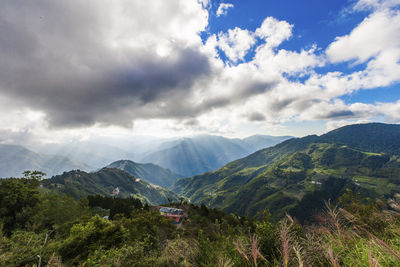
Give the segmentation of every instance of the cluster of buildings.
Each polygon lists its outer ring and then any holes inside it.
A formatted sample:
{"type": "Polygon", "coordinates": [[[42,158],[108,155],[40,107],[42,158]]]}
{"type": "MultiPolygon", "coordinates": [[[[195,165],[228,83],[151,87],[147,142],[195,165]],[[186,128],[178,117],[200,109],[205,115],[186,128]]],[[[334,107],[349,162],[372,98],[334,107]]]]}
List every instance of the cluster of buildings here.
{"type": "Polygon", "coordinates": [[[184,216],[184,213],[182,209],[180,209],[169,207],[165,207],[159,206],[158,209],[161,215],[165,216],[171,219],[172,219],[174,224],[180,224],[184,216]]]}

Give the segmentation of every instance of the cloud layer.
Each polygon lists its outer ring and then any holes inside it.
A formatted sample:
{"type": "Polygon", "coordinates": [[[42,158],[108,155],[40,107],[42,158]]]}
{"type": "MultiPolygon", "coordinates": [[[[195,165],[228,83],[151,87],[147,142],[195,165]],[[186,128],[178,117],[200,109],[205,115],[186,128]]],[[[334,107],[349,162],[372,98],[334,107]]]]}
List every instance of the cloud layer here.
{"type": "Polygon", "coordinates": [[[98,122],[110,124],[130,124],[135,117],[135,110],[148,104],[167,99],[171,95],[179,93],[183,95],[197,82],[211,73],[209,58],[201,50],[201,40],[198,35],[207,25],[208,14],[197,2],[183,1],[170,1],[166,3],[158,1],[115,1],[106,1],[99,5],[98,1],[52,1],[41,0],[34,3],[27,3],[20,5],[15,1],[3,1],[0,16],[0,91],[3,96],[18,99],[28,106],[45,112],[51,124],[58,126],[71,126],[88,125],[98,122]],[[181,11],[171,20],[171,15],[176,9],[181,11]]]}
{"type": "MultiPolygon", "coordinates": [[[[3,123],[11,120],[3,130],[6,136],[12,131],[21,133],[32,128],[29,117],[43,125],[59,128],[90,127],[94,125],[131,127],[138,120],[174,120],[174,128],[211,129],[223,129],[228,123],[246,122],[276,124],[291,121],[316,120],[365,120],[382,115],[389,122],[400,122],[400,101],[389,103],[347,103],[341,98],[357,91],[391,85],[400,81],[400,13],[396,8],[400,1],[361,0],[354,5],[353,12],[369,10],[369,15],[347,35],[339,36],[324,50],[317,45],[295,51],[280,48],[281,44],[292,39],[294,25],[269,16],[253,31],[236,27],[227,31],[209,35],[207,40],[201,40],[201,33],[207,31],[210,1],[184,0],[158,1],[105,0],[100,4],[95,0],[81,1],[75,0],[63,1],[39,0],[22,4],[18,1],[4,0],[0,11],[0,99],[10,107],[0,119],[3,123]],[[351,73],[334,72],[319,73],[317,67],[344,63],[365,66],[351,73]],[[23,125],[12,121],[26,113],[23,125]]],[[[216,16],[224,15],[233,4],[220,4],[216,16]]]]}

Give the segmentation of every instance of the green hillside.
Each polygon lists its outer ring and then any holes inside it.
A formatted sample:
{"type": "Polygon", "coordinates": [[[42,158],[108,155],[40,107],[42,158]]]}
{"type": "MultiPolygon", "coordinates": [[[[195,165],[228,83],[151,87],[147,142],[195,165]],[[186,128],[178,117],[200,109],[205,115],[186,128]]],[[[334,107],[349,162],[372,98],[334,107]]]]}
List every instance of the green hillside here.
{"type": "Polygon", "coordinates": [[[208,189],[213,189],[222,183],[225,188],[242,185],[247,183],[274,162],[285,156],[289,155],[299,150],[305,149],[310,143],[317,141],[318,137],[314,135],[302,138],[294,138],[281,143],[273,147],[264,149],[256,152],[245,158],[234,161],[215,171],[185,179],[178,180],[171,189],[173,191],[179,194],[191,197],[194,202],[198,199],[192,197],[196,191],[207,193],[208,189]]]}
{"type": "Polygon", "coordinates": [[[400,143],[400,129],[399,125],[371,124],[347,126],[321,136],[310,136],[303,138],[288,140],[274,147],[261,150],[245,158],[230,163],[216,171],[186,179],[178,180],[172,188],[174,192],[185,196],[195,203],[203,203],[212,207],[220,208],[228,212],[236,212],[240,214],[257,215],[261,214],[265,209],[269,209],[275,218],[281,218],[287,212],[294,214],[301,219],[312,213],[314,209],[322,207],[324,200],[330,199],[334,201],[349,188],[371,197],[390,196],[400,191],[400,166],[399,157],[396,153],[396,147],[392,142],[397,142],[397,148],[400,143]],[[390,139],[391,142],[379,141],[367,151],[359,148],[366,148],[369,141],[390,139]],[[354,128],[354,133],[350,130],[354,128]]]}
{"type": "Polygon", "coordinates": [[[342,127],[321,136],[320,135],[319,142],[345,144],[351,147],[366,151],[375,152],[379,153],[383,152],[391,154],[400,154],[400,124],[371,123],[365,124],[356,124],[342,127]]]}
{"type": "Polygon", "coordinates": [[[157,185],[150,184],[123,171],[118,169],[104,168],[97,172],[89,173],[78,170],[67,172],[42,181],[43,187],[63,194],[68,194],[77,199],[91,195],[96,195],[111,196],[114,189],[118,187],[120,192],[118,196],[124,198],[132,196],[150,204],[156,205],[168,202],[168,199],[172,200],[176,200],[177,198],[175,194],[157,185]]]}
{"type": "Polygon", "coordinates": [[[140,162],[151,162],[187,177],[215,170],[234,160],[244,157],[260,149],[275,145],[292,137],[289,136],[272,136],[258,135],[252,136],[242,139],[231,139],[220,136],[203,135],[187,137],[163,143],[158,150],[146,153],[140,158],[140,162]]]}
{"type": "Polygon", "coordinates": [[[167,188],[171,186],[176,180],[184,177],[177,174],[168,169],[162,168],[157,165],[149,163],[145,164],[138,163],[128,160],[120,160],[114,162],[107,166],[109,168],[116,168],[125,171],[134,176],[145,180],[150,183],[155,184],[167,188]]]}

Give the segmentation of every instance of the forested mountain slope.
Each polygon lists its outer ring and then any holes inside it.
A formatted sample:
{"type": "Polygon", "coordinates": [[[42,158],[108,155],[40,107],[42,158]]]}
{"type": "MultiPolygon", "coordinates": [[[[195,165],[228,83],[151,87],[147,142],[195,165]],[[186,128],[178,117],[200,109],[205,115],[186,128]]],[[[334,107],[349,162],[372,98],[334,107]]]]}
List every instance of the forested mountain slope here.
{"type": "Polygon", "coordinates": [[[279,143],[291,137],[285,136],[271,136],[257,135],[242,139],[231,139],[219,136],[204,135],[199,136],[184,138],[167,142],[161,145],[158,150],[152,151],[141,157],[140,162],[146,163],[150,162],[173,171],[186,177],[188,177],[217,169],[229,162],[248,155],[262,148],[265,148],[279,143]]]}
{"type": "Polygon", "coordinates": [[[172,192],[161,187],[160,186],[148,183],[143,180],[133,176],[124,171],[118,169],[104,168],[97,172],[89,173],[82,171],[76,170],[64,173],[42,181],[42,184],[44,188],[64,194],[68,194],[77,199],[90,195],[95,195],[112,196],[112,191],[118,187],[119,191],[118,197],[133,197],[138,198],[147,203],[155,205],[166,203],[170,200],[177,200],[177,196],[172,192]]]}
{"type": "Polygon", "coordinates": [[[177,181],[171,190],[188,198],[195,203],[203,203],[212,207],[222,208],[227,211],[253,215],[259,214],[265,209],[269,209],[276,218],[283,216],[285,212],[292,212],[298,215],[300,206],[310,211],[328,198],[335,199],[347,188],[370,194],[373,197],[393,194],[400,191],[400,165],[399,157],[396,153],[396,145],[400,147],[400,125],[372,124],[346,126],[321,136],[311,136],[289,140],[270,148],[261,150],[245,158],[230,163],[216,171],[177,181]],[[366,152],[361,149],[368,147],[367,143],[381,140],[374,145],[370,145],[366,152]],[[310,201],[306,204],[307,199],[314,199],[314,202],[310,201]],[[391,142],[381,141],[390,140],[391,142]]]}
{"type": "Polygon", "coordinates": [[[107,166],[107,168],[116,168],[125,171],[134,176],[145,180],[150,183],[158,185],[167,188],[171,186],[174,182],[180,178],[183,178],[183,176],[177,174],[168,169],[163,168],[154,164],[149,163],[145,164],[138,163],[128,160],[121,160],[114,162],[107,166]]]}

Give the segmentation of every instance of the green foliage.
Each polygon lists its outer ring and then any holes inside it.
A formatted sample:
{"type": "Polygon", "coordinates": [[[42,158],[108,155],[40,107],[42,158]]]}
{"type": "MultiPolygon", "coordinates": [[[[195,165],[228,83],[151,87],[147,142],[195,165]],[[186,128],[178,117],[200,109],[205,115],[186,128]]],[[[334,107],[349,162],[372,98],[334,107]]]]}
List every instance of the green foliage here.
{"type": "Polygon", "coordinates": [[[313,191],[304,195],[304,196],[298,204],[288,212],[302,223],[306,221],[313,222],[313,215],[319,212],[325,205],[325,201],[329,201],[333,203],[337,202],[339,197],[344,193],[346,189],[353,188],[357,189],[354,185],[351,180],[330,177],[325,181],[321,185],[320,189],[313,191]]]}
{"type": "Polygon", "coordinates": [[[145,248],[158,248],[162,245],[162,241],[173,237],[174,233],[175,227],[170,220],[156,212],[150,211],[138,211],[130,218],[121,218],[120,221],[123,226],[127,229],[129,229],[129,238],[132,240],[137,240],[144,243],[145,248]]]}
{"type": "Polygon", "coordinates": [[[212,240],[204,234],[204,232],[200,231],[198,237],[198,248],[195,261],[200,266],[213,266],[217,265],[224,266],[246,266],[247,264],[246,260],[239,254],[234,245],[234,241],[239,238],[246,238],[246,236],[229,235],[224,238],[220,238],[216,240],[212,240]]]}
{"type": "Polygon", "coordinates": [[[84,266],[93,266],[91,267],[100,266],[155,266],[159,265],[158,253],[152,256],[152,251],[147,250],[144,246],[143,242],[136,242],[128,245],[124,245],[120,248],[102,249],[98,249],[93,252],[84,263],[84,266]]]}
{"type": "Polygon", "coordinates": [[[21,266],[37,264],[39,260],[38,254],[44,260],[49,259],[50,255],[50,251],[43,249],[45,245],[45,241],[46,235],[42,233],[38,234],[31,232],[18,230],[13,232],[9,238],[2,238],[0,244],[0,266],[21,266]]]}
{"type": "Polygon", "coordinates": [[[385,204],[380,201],[376,202],[373,201],[369,198],[363,198],[361,194],[354,194],[352,190],[347,189],[345,193],[339,198],[339,203],[343,208],[354,216],[353,220],[354,219],[366,229],[372,232],[384,232],[387,227],[389,227],[384,217],[374,216],[381,210],[385,207],[385,204]]]}
{"type": "Polygon", "coordinates": [[[276,225],[271,222],[270,217],[270,213],[266,210],[262,219],[257,222],[255,232],[260,239],[260,252],[267,257],[268,262],[272,262],[275,257],[276,259],[279,255],[279,245],[278,241],[279,241],[278,233],[276,225]]]}
{"type": "Polygon", "coordinates": [[[88,223],[80,224],[76,224],[71,228],[70,235],[60,246],[59,253],[63,260],[70,261],[73,263],[86,258],[90,253],[100,248],[108,249],[116,247],[121,247],[123,243],[128,237],[128,232],[121,224],[115,224],[98,216],[94,216],[88,223]]]}
{"type": "Polygon", "coordinates": [[[39,180],[39,181],[42,180],[43,177],[46,176],[46,173],[40,171],[34,170],[35,171],[26,170],[28,171],[24,171],[23,174],[24,178],[28,179],[39,180]]]}
{"type": "Polygon", "coordinates": [[[48,229],[53,230],[57,230],[56,234],[63,234],[69,229],[70,225],[79,221],[84,221],[91,217],[91,213],[87,205],[87,201],[83,200],[79,201],[75,201],[72,197],[65,195],[60,196],[54,193],[45,193],[40,196],[39,204],[34,208],[34,215],[32,215],[30,222],[30,228],[35,231],[40,231],[48,229]]]}
{"type": "Polygon", "coordinates": [[[0,179],[0,222],[3,226],[3,230],[6,234],[10,234],[14,230],[24,228],[29,219],[33,214],[33,208],[40,202],[39,184],[39,180],[35,178],[34,179],[28,178],[24,178],[18,179],[14,178],[6,179],[0,179]]]}
{"type": "Polygon", "coordinates": [[[118,214],[126,217],[130,217],[130,216],[133,211],[143,209],[143,206],[140,200],[132,197],[124,199],[120,198],[105,197],[98,195],[94,196],[89,196],[87,197],[90,207],[98,207],[110,210],[109,214],[109,218],[112,219],[118,214]]]}
{"type": "MultiPolygon", "coordinates": [[[[338,198],[340,207],[327,206],[323,212],[316,216],[312,226],[301,225],[289,216],[285,219],[274,222],[269,212],[263,212],[258,221],[248,216],[228,215],[219,210],[202,205],[171,203],[171,206],[183,209],[186,217],[180,225],[174,225],[168,218],[161,216],[155,207],[144,208],[138,199],[117,199],[98,196],[92,196],[78,202],[70,197],[44,193],[38,197],[37,204],[31,207],[35,212],[21,229],[14,229],[7,235],[0,234],[0,266],[31,266],[40,264],[50,266],[238,266],[328,266],[336,264],[343,266],[367,266],[371,260],[383,266],[396,266],[400,258],[400,218],[398,213],[387,210],[383,202],[376,202],[350,190],[343,190],[344,194],[338,198]],[[117,204],[123,208],[130,207],[129,213],[117,213],[110,221],[96,215],[90,215],[99,207],[112,209],[117,204]]],[[[24,180],[16,179],[12,182],[24,184],[24,180]]]]}

